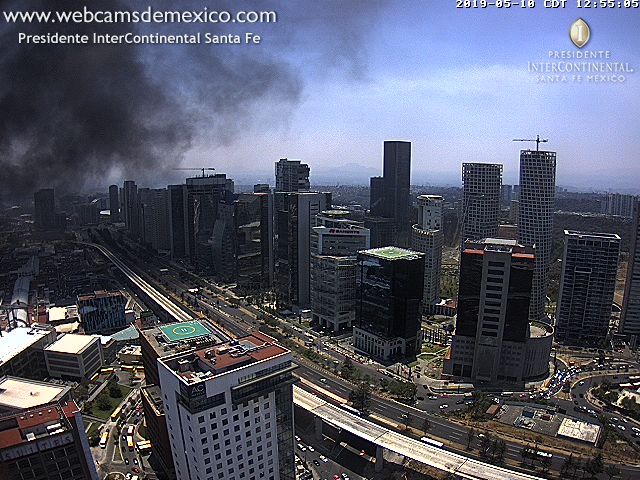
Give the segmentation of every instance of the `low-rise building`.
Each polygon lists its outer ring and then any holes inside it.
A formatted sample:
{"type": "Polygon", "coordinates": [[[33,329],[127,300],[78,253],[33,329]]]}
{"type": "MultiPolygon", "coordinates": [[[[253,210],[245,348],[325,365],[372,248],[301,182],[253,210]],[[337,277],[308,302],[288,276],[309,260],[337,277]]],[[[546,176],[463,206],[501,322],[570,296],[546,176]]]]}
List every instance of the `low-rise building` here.
{"type": "Polygon", "coordinates": [[[16,377],[42,380],[47,377],[47,373],[44,355],[44,348],[56,340],[55,330],[47,326],[35,325],[31,327],[23,327],[15,328],[8,332],[0,331],[0,375],[11,375],[16,377]]]}
{"type": "Polygon", "coordinates": [[[137,345],[132,345],[130,346],[126,346],[121,349],[118,354],[118,359],[121,364],[130,365],[134,364],[141,363],[142,359],[142,355],[141,346],[137,345]]]}
{"type": "Polygon", "coordinates": [[[101,367],[103,363],[100,337],[96,336],[75,334],[66,334],[45,349],[45,358],[48,371],[51,377],[72,379],[80,381],[91,378],[101,367]]]}
{"type": "Polygon", "coordinates": [[[0,415],[34,407],[55,401],[62,402],[70,399],[70,387],[61,385],[9,376],[5,376],[0,379],[0,415]]]}
{"type": "Polygon", "coordinates": [[[125,313],[125,308],[127,301],[126,297],[119,291],[97,291],[92,294],[78,296],[77,302],[79,315],[85,332],[90,334],[97,333],[105,334],[120,330],[124,328],[128,325],[125,313]]]}
{"type": "Polygon", "coordinates": [[[90,451],[83,421],[79,409],[73,401],[61,404],[56,402],[10,414],[0,417],[0,477],[4,480],[22,480],[26,479],[39,480],[61,479],[68,480],[98,480],[94,459],[90,451]]]}

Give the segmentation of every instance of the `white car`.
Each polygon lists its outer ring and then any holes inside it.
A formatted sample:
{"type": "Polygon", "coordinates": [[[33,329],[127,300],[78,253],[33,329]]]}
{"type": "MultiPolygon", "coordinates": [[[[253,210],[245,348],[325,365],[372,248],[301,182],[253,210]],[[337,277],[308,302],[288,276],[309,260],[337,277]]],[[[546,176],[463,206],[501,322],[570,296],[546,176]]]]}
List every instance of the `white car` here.
{"type": "Polygon", "coordinates": [[[307,447],[310,452],[314,452],[315,451],[314,447],[313,447],[310,445],[308,446],[307,447]]]}
{"type": "Polygon", "coordinates": [[[448,408],[448,404],[443,404],[438,407],[442,410],[448,408]]]}
{"type": "Polygon", "coordinates": [[[619,428],[621,431],[625,431],[627,429],[622,425],[616,425],[618,429],[619,428]]]}
{"type": "Polygon", "coordinates": [[[323,456],[325,455],[320,455],[319,457],[322,462],[327,463],[328,461],[327,457],[323,456]]]}

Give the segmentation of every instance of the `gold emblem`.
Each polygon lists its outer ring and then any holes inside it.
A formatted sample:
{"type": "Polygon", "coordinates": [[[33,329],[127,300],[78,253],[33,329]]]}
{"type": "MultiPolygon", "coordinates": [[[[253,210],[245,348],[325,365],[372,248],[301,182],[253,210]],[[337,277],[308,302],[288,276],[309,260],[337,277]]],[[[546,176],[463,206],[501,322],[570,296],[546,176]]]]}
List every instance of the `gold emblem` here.
{"type": "Polygon", "coordinates": [[[578,48],[582,48],[583,46],[587,44],[590,38],[590,27],[581,17],[572,24],[570,31],[570,37],[572,41],[578,48]]]}

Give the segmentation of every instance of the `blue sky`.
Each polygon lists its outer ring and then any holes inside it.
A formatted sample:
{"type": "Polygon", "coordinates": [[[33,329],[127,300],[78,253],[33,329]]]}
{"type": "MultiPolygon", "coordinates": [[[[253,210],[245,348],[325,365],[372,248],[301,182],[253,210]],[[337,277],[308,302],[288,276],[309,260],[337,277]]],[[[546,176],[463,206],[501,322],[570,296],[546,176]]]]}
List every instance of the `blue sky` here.
{"type": "Polygon", "coordinates": [[[198,164],[210,155],[218,169],[236,175],[272,175],[273,163],[280,156],[302,159],[311,165],[311,173],[336,169],[336,182],[340,182],[339,165],[354,163],[381,170],[382,141],[389,138],[413,141],[413,183],[458,183],[461,163],[465,161],[497,162],[505,164],[504,183],[517,183],[518,150],[525,147],[510,141],[514,138],[534,138],[537,133],[550,140],[546,147],[558,152],[557,184],[597,190],[639,188],[637,117],[640,104],[640,73],[629,74],[624,84],[538,84],[535,75],[527,71],[527,63],[547,61],[548,50],[577,51],[567,36],[571,24],[580,16],[589,23],[592,33],[590,43],[582,50],[609,50],[613,61],[629,62],[634,69],[640,67],[639,10],[578,10],[574,2],[565,9],[545,9],[539,0],[535,9],[455,9],[453,1],[423,1],[379,3],[375,10],[354,18],[357,8],[349,9],[350,18],[342,17],[337,3],[327,3],[310,29],[300,18],[307,4],[295,1],[279,13],[279,24],[264,32],[263,54],[285,60],[303,79],[299,100],[281,111],[276,101],[257,104],[256,121],[247,132],[222,146],[202,138],[186,156],[183,164],[198,164]],[[358,44],[339,44],[340,38],[324,39],[323,28],[338,17],[348,31],[352,22],[358,44]],[[357,59],[340,60],[344,49],[357,50],[357,59]],[[287,41],[283,42],[280,29],[287,29],[287,41]]]}

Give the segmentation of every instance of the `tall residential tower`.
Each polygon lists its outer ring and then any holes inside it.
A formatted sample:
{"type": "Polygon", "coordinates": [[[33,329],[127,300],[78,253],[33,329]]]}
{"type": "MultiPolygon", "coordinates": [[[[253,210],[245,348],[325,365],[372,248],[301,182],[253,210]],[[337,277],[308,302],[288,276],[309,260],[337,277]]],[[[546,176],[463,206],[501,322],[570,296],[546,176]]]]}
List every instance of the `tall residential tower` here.
{"type": "Polygon", "coordinates": [[[553,214],[555,195],[556,152],[544,151],[521,150],[520,155],[520,185],[518,211],[518,239],[521,244],[535,246],[536,253],[529,318],[533,320],[549,321],[545,313],[546,296],[549,277],[553,230],[553,214]]]}

